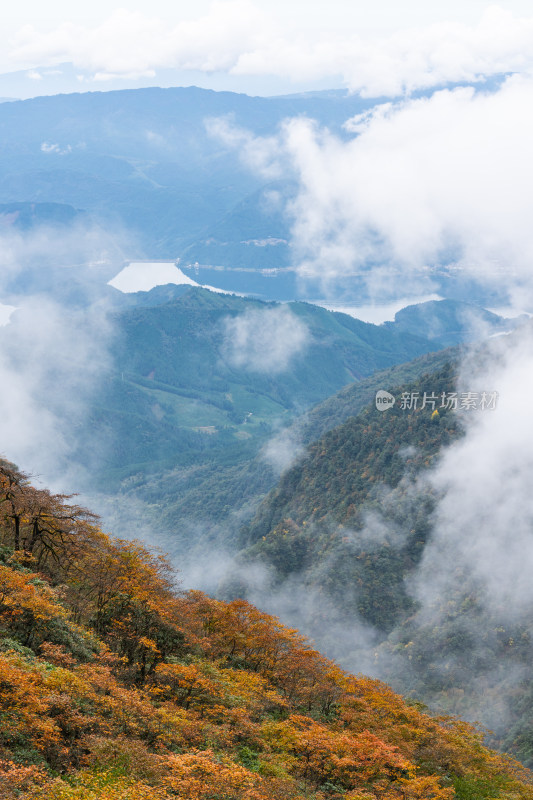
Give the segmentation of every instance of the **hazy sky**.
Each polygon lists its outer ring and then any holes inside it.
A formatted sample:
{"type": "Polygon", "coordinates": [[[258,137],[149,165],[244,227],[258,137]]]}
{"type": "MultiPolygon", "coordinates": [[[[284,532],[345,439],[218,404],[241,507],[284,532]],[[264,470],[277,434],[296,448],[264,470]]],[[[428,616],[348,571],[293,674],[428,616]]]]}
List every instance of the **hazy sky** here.
{"type": "Polygon", "coordinates": [[[177,83],[193,83],[265,93],[335,85],[375,93],[392,89],[380,76],[398,71],[398,61],[408,64],[403,88],[429,84],[422,77],[429,69],[440,80],[469,79],[473,73],[517,68],[517,63],[532,50],[533,7],[529,0],[507,0],[493,5],[482,0],[410,0],[401,4],[394,0],[352,1],[230,0],[186,2],[131,0],[126,8],[99,0],[84,4],[55,0],[47,4],[28,0],[13,4],[0,22],[3,44],[0,57],[0,73],[27,70],[28,94],[48,93],[59,73],[53,71],[59,64],[73,63],[72,78],[82,88],[115,88],[117,81],[125,86],[153,84],[166,71],[175,71],[177,83]]]}

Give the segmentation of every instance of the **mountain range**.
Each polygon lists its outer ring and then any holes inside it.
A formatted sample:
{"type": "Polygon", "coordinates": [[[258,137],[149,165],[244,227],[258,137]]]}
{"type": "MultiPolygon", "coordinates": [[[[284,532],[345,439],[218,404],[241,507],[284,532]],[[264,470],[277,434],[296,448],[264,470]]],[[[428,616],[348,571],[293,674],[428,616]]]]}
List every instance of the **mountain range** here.
{"type": "MultiPolygon", "coordinates": [[[[49,211],[37,212],[39,221],[65,220],[65,216],[84,213],[83,225],[103,234],[98,258],[116,266],[118,260],[153,259],[180,259],[180,265],[192,277],[201,275],[200,283],[257,295],[268,300],[317,299],[325,293],[320,280],[301,280],[298,257],[291,247],[291,205],[296,189],[295,178],[285,171],[283,178],[255,168],[242,143],[256,137],[267,146],[286,118],[306,117],[344,140],[350,135],[343,124],[380,102],[342,91],[313,92],[279,97],[259,97],[187,87],[60,94],[0,104],[0,204],[7,208],[0,216],[7,231],[17,218],[8,208],[14,204],[45,205],[49,211]]],[[[444,259],[433,267],[433,284],[443,296],[487,305],[501,302],[502,294],[482,289],[444,259]]],[[[364,303],[369,298],[366,275],[353,274],[337,288],[337,296],[364,303]]]]}
{"type": "MultiPolygon", "coordinates": [[[[367,275],[355,275],[329,298],[320,283],[304,286],[292,244],[291,204],[299,190],[292,175],[268,175],[246,165],[246,142],[256,136],[268,143],[287,117],[306,116],[346,140],[346,119],[369,110],[374,102],[343,91],[265,98],[189,87],[59,95],[0,104],[0,220],[2,284],[0,302],[14,307],[9,323],[0,327],[0,371],[5,387],[4,436],[49,468],[60,495],[35,486],[12,464],[2,461],[0,656],[9,677],[9,720],[17,735],[2,738],[0,757],[23,765],[20,775],[0,762],[0,788],[18,775],[38,798],[35,775],[69,796],[62,774],[101,761],[125,790],[149,797],[163,768],[208,771],[225,764],[229,796],[242,797],[244,780],[251,800],[293,796],[327,797],[488,798],[529,795],[512,781],[520,768],[485,752],[479,735],[460,723],[427,721],[418,704],[484,724],[494,745],[533,765],[531,609],[490,608],[466,561],[447,562],[449,576],[432,550],[445,486],[435,481],[436,468],[465,437],[464,415],[439,400],[464,389],[464,354],[473,351],[481,364],[490,345],[516,341],[531,328],[526,316],[507,318],[494,311],[504,294],[464,281],[449,252],[433,268],[434,301],[410,302],[379,326],[355,318],[353,309],[369,302],[367,275]],[[178,264],[189,284],[155,286],[151,291],[118,291],[111,282],[130,262],[178,264]],[[389,758],[413,757],[395,772],[375,773],[363,784],[345,776],[363,768],[355,759],[351,725],[389,758]],[[376,681],[349,677],[268,613],[298,627],[350,672],[365,670],[412,698],[405,704],[376,681]],[[62,510],[76,490],[122,541],[107,538],[91,513],[76,505],[73,540],[62,510]],[[212,592],[219,599],[177,591],[166,560],[133,540],[141,535],[168,553],[186,588],[212,592]],[[132,729],[119,697],[127,697],[140,711],[132,729]],[[385,412],[375,405],[380,389],[395,401],[385,412]],[[328,765],[308,767],[327,742],[328,765]],[[429,396],[434,404],[402,402],[401,398],[429,396]],[[129,747],[139,755],[139,773],[127,758],[129,747]],[[17,681],[28,690],[29,706],[16,692],[17,681]],[[272,664],[259,668],[266,641],[272,664]],[[306,736],[320,742],[311,753],[306,736]],[[326,310],[343,304],[351,313],[326,310]]],[[[101,770],[75,776],[81,791],[100,791],[101,770]]]]}

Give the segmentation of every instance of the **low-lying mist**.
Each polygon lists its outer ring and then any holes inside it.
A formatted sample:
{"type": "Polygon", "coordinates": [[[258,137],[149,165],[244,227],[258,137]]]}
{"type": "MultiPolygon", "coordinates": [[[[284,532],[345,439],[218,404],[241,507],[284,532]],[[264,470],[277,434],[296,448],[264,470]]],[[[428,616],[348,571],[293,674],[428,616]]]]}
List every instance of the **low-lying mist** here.
{"type": "Polygon", "coordinates": [[[126,235],[122,232],[112,233],[87,220],[74,219],[73,223],[53,226],[41,225],[29,230],[6,229],[0,236],[1,265],[3,280],[0,301],[15,308],[7,324],[0,327],[0,378],[3,389],[0,398],[0,436],[3,455],[57,491],[77,491],[83,486],[92,469],[98,469],[97,448],[103,445],[97,430],[93,430],[92,447],[85,447],[84,458],[80,458],[80,430],[86,426],[88,410],[98,394],[101,380],[110,367],[114,333],[106,284],[122,263],[126,235]]]}

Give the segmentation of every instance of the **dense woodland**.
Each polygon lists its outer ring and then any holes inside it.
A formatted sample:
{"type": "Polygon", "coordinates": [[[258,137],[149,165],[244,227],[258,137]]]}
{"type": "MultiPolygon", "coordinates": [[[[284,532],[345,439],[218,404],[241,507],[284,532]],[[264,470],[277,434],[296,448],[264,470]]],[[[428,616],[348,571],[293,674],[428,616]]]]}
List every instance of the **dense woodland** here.
{"type": "Polygon", "coordinates": [[[226,604],[196,592],[182,593],[166,558],[137,541],[115,540],[101,531],[94,516],[65,497],[34,486],[13,466],[3,461],[0,470],[1,547],[0,570],[0,795],[1,799],[167,800],[257,800],[311,798],[366,799],[533,798],[529,774],[514,761],[484,748],[479,731],[449,718],[432,718],[376,680],[349,675],[321,655],[302,636],[240,599],[226,604]]]}

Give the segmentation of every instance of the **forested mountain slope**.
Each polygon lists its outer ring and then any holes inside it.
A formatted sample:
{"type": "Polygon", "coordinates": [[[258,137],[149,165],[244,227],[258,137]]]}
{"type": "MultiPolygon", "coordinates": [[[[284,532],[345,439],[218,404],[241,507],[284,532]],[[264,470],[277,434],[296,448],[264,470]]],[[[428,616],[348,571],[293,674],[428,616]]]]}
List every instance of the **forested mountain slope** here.
{"type": "MultiPolygon", "coordinates": [[[[531,630],[533,609],[524,601],[518,614],[505,604],[486,603],[486,587],[471,576],[471,565],[459,555],[454,559],[452,542],[446,560],[426,557],[434,535],[435,509],[446,488],[431,480],[432,472],[444,450],[463,435],[458,413],[440,406],[440,396],[456,390],[456,366],[451,366],[402,386],[380,383],[398,399],[395,407],[381,413],[373,403],[310,445],[307,455],[286,472],[241,533],[244,550],[222,587],[226,597],[238,592],[258,602],[269,602],[268,598],[282,598],[268,607],[284,608],[325,649],[352,667],[362,663],[400,690],[440,710],[479,720],[494,732],[491,741],[531,764],[533,759],[533,737],[531,727],[533,687],[531,630]],[[401,395],[419,394],[418,408],[401,408],[401,395]],[[437,395],[436,407],[421,408],[424,391],[437,395]],[[430,584],[446,586],[439,598],[429,591],[430,584]],[[263,584],[257,588],[259,573],[263,584]]],[[[463,523],[459,508],[454,525],[461,532],[463,523]]]]}
{"type": "MultiPolygon", "coordinates": [[[[281,580],[294,572],[305,575],[310,586],[320,586],[346,614],[357,613],[367,622],[385,631],[390,630],[410,605],[403,580],[421,556],[429,529],[428,517],[432,504],[431,492],[419,492],[413,497],[412,482],[418,472],[429,465],[441,448],[461,434],[456,417],[444,408],[434,416],[430,408],[415,412],[402,409],[398,402],[394,408],[382,413],[372,404],[310,445],[307,456],[282,475],[278,485],[262,503],[252,521],[242,531],[243,543],[249,548],[242,558],[267,562],[281,580]],[[382,529],[372,531],[372,514],[374,510],[383,515],[382,529]],[[350,596],[347,590],[356,584],[358,591],[350,596]]],[[[403,392],[420,392],[431,383],[431,389],[436,395],[453,390],[455,383],[454,367],[450,366],[395,390],[397,397],[403,392]]]]}
{"type": "Polygon", "coordinates": [[[416,381],[425,375],[433,374],[458,362],[461,352],[461,347],[451,347],[422,355],[407,362],[376,371],[369,376],[346,386],[338,392],[312,408],[296,423],[299,436],[306,445],[317,440],[328,431],[339,426],[349,418],[356,415],[375,400],[376,392],[384,388],[397,387],[416,381]]]}
{"type": "Polygon", "coordinates": [[[425,715],[379,682],[347,674],[310,647],[305,638],[239,599],[227,604],[195,592],[181,594],[165,559],[137,541],[114,540],[100,531],[93,516],[67,499],[33,487],[15,468],[4,462],[0,468],[0,718],[0,792],[3,799],[90,800],[280,800],[304,798],[319,800],[435,800],[533,797],[529,774],[517,764],[482,747],[479,734],[462,722],[425,715]]]}

